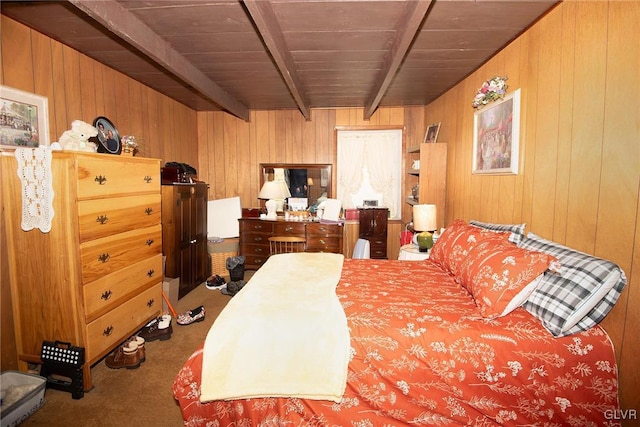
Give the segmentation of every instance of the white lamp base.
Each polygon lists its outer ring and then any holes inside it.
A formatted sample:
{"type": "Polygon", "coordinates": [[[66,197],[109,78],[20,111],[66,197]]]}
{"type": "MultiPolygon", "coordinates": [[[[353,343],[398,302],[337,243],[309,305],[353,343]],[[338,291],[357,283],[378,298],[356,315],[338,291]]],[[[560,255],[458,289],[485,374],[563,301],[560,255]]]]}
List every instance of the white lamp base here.
{"type": "Polygon", "coordinates": [[[266,219],[274,220],[277,219],[277,215],[276,211],[277,205],[277,201],[273,199],[269,199],[265,204],[267,211],[266,219]]]}

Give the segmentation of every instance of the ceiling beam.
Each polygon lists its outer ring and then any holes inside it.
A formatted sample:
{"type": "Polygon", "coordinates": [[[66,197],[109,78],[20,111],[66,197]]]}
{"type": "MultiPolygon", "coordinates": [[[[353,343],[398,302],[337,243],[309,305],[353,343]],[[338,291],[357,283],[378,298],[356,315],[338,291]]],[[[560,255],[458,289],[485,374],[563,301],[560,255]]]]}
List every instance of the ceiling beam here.
{"type": "Polygon", "coordinates": [[[364,119],[369,120],[378,107],[381,100],[388,88],[418,32],[430,6],[432,1],[425,1],[409,1],[405,3],[405,10],[396,27],[396,36],[391,48],[387,51],[389,52],[381,71],[377,77],[372,96],[365,106],[364,111],[364,119]]]}
{"type": "Polygon", "coordinates": [[[244,120],[249,121],[249,109],[230,95],[192,64],[182,55],[174,49],[161,37],[145,24],[116,1],[102,0],[67,0],[72,4],[128,43],[139,50],[152,59],[160,66],[195,89],[201,94],[220,106],[230,113],[244,120]]]}
{"type": "Polygon", "coordinates": [[[269,1],[261,0],[243,0],[244,3],[266,46],[274,60],[285,82],[296,102],[301,112],[308,121],[311,120],[310,109],[302,91],[303,86],[300,78],[296,70],[293,59],[286,43],[274,12],[269,1]]]}

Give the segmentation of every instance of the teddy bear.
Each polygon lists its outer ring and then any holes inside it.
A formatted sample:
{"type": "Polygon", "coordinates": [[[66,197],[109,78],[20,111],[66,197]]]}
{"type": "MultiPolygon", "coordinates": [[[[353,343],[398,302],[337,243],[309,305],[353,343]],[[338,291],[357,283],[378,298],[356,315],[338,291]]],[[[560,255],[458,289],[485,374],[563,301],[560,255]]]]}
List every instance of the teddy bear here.
{"type": "Polygon", "coordinates": [[[70,130],[66,130],[60,137],[58,142],[64,150],[95,152],[97,151],[97,147],[95,143],[89,141],[89,138],[97,136],[98,130],[90,124],[80,120],[73,120],[70,130]]]}

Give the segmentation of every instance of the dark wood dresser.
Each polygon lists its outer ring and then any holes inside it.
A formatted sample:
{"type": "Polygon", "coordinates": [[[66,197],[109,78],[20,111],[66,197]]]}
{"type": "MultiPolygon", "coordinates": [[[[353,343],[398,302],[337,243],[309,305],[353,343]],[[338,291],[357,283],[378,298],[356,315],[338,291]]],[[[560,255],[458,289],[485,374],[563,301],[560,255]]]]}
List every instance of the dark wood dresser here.
{"type": "Polygon", "coordinates": [[[259,269],[269,257],[269,243],[268,238],[274,236],[291,236],[304,237],[306,241],[305,252],[322,252],[343,253],[343,236],[344,228],[343,224],[326,224],[318,222],[300,221],[290,221],[282,219],[274,220],[265,220],[257,218],[241,218],[239,226],[239,254],[245,256],[245,269],[259,269]]]}
{"type": "Polygon", "coordinates": [[[207,216],[208,184],[201,182],[191,184],[179,183],[162,185],[162,210],[163,252],[166,257],[165,277],[180,278],[179,293],[179,299],[208,279],[210,268],[210,264],[207,246],[207,216]]]}
{"type": "Polygon", "coordinates": [[[388,216],[389,212],[387,208],[361,208],[359,211],[359,238],[368,240],[370,243],[370,258],[375,259],[387,259],[387,230],[388,216]]]}

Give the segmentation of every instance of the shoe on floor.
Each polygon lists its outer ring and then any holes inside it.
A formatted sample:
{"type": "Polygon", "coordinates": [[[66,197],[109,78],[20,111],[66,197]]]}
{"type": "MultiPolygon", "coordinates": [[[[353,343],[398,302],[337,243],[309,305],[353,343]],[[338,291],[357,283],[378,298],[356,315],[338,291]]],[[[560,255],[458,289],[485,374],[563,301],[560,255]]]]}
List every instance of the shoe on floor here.
{"type": "Polygon", "coordinates": [[[119,368],[135,369],[139,367],[141,362],[140,361],[138,351],[138,345],[137,341],[133,340],[127,342],[121,346],[120,346],[110,355],[105,360],[105,365],[112,369],[121,369],[119,368]]]}
{"type": "Polygon", "coordinates": [[[161,317],[155,319],[150,322],[138,332],[138,336],[144,339],[148,342],[158,340],[164,341],[170,339],[173,331],[172,329],[170,316],[168,320],[161,317]]]}
{"type": "Polygon", "coordinates": [[[179,315],[176,320],[179,325],[188,325],[195,322],[199,322],[204,320],[205,316],[205,310],[204,306],[200,306],[179,315]]]}
{"type": "Polygon", "coordinates": [[[213,290],[218,289],[226,283],[224,279],[224,278],[218,275],[214,275],[216,276],[212,277],[207,280],[205,285],[207,289],[213,290]]]}
{"type": "Polygon", "coordinates": [[[134,335],[127,340],[127,342],[134,341],[137,345],[137,352],[140,363],[142,363],[146,361],[145,339],[137,335],[134,335]]]}

